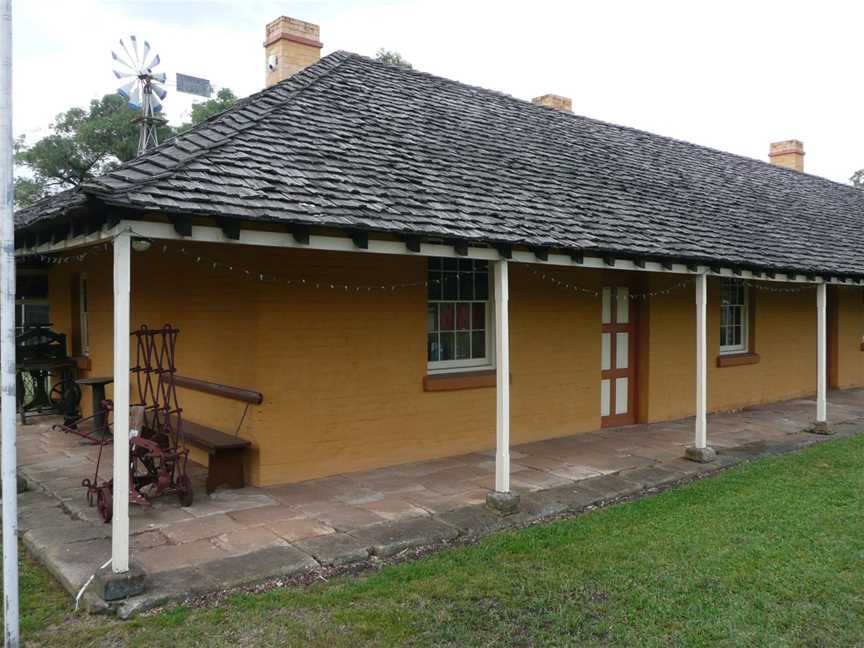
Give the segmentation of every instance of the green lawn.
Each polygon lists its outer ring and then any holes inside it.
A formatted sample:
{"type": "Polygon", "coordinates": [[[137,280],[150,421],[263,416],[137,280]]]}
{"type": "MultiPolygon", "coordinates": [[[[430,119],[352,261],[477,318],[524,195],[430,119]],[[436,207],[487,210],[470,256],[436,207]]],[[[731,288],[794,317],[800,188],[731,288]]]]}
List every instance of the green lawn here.
{"type": "Polygon", "coordinates": [[[528,530],[498,535],[478,544],[442,552],[415,562],[391,566],[363,577],[346,577],[304,588],[282,589],[259,595],[237,594],[218,606],[198,610],[182,606],[124,623],[72,613],[58,601],[58,589],[31,562],[23,562],[24,633],[35,646],[232,646],[351,646],[742,646],[849,646],[864,643],[864,437],[828,442],[799,453],[734,468],[716,477],[653,497],[528,530]]]}

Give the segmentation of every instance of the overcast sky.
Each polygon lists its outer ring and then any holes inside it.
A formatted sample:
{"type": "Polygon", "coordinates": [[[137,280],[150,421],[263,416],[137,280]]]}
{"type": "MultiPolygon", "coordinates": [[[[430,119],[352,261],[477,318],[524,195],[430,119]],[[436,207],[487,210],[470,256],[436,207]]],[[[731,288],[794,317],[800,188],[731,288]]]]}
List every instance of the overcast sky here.
{"type": "MultiPolygon", "coordinates": [[[[343,0],[294,2],[287,0],[14,0],[14,131],[38,138],[57,113],[73,105],[81,105],[117,88],[110,55],[119,38],[132,34],[149,41],[162,58],[161,70],[203,76],[244,96],[263,87],[265,61],[262,47],[265,23],[282,14],[320,24],[324,54],[339,49],[371,55],[381,46],[398,51],[421,70],[508,93],[526,99],[548,92],[571,96],[574,112],[765,160],[769,142],[793,138],[804,141],[806,171],[843,182],[864,163],[864,131],[862,123],[862,32],[864,3],[856,1],[785,2],[723,0],[718,2],[624,1],[521,2],[460,0],[343,0]]],[[[192,99],[170,90],[164,108],[174,123],[186,118],[192,99]]]]}

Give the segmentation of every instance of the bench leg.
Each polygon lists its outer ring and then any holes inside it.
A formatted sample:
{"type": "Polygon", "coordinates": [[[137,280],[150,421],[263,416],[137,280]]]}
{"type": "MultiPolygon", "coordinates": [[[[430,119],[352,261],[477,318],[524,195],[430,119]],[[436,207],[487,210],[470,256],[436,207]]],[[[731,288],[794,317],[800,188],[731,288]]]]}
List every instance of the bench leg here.
{"type": "Polygon", "coordinates": [[[245,486],[243,463],[243,449],[227,449],[225,450],[218,450],[210,454],[206,490],[207,494],[212,493],[219,485],[225,485],[231,488],[241,488],[245,486]]]}

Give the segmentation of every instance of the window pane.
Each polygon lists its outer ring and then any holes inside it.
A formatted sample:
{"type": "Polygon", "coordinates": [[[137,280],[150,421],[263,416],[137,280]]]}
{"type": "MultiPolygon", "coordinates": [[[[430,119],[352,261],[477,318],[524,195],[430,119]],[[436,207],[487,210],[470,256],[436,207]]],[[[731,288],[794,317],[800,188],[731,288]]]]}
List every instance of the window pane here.
{"type": "Polygon", "coordinates": [[[472,271],[474,268],[473,259],[459,259],[458,265],[459,271],[472,271]]]}
{"type": "Polygon", "coordinates": [[[470,328],[470,311],[471,304],[465,302],[456,304],[456,330],[466,330],[470,328]]]}
{"type": "Polygon", "coordinates": [[[477,272],[474,277],[475,299],[480,300],[488,300],[489,284],[488,272],[477,272]]]}
{"type": "Polygon", "coordinates": [[[629,289],[626,287],[620,287],[615,290],[617,303],[616,322],[623,324],[629,323],[629,289]]]}
{"type": "Polygon", "coordinates": [[[432,333],[427,335],[427,355],[428,361],[439,361],[439,353],[438,334],[432,333]]]}
{"type": "Polygon", "coordinates": [[[470,336],[471,334],[467,332],[456,333],[456,359],[468,359],[471,357],[470,344],[471,339],[470,336]]]}
{"type": "Polygon", "coordinates": [[[438,330],[438,304],[434,303],[430,303],[427,307],[427,331],[432,332],[438,330]]]}
{"type": "Polygon", "coordinates": [[[611,387],[609,379],[603,379],[601,382],[601,416],[610,416],[611,387]]]}
{"type": "Polygon", "coordinates": [[[459,299],[464,300],[474,300],[474,274],[468,271],[464,271],[459,274],[458,282],[459,284],[459,299]]]}
{"type": "Polygon", "coordinates": [[[605,371],[611,369],[611,333],[601,333],[601,370],[605,371]]]}
{"type": "Polygon", "coordinates": [[[626,332],[618,332],[616,335],[616,369],[627,369],[629,365],[629,334],[626,332]]]}
{"type": "Polygon", "coordinates": [[[486,357],[486,341],[484,332],[481,331],[472,333],[472,350],[471,357],[477,359],[486,357]]]}
{"type": "Polygon", "coordinates": [[[439,300],[442,296],[442,274],[437,271],[430,271],[427,278],[428,286],[428,300],[439,300]]]}
{"type": "Polygon", "coordinates": [[[457,274],[454,272],[445,272],[443,275],[443,292],[442,299],[453,300],[458,299],[458,293],[457,274]]]}
{"type": "Polygon", "coordinates": [[[615,392],[615,414],[626,414],[629,409],[629,381],[627,377],[616,379],[615,392]]]}
{"type": "Polygon", "coordinates": [[[443,331],[450,331],[454,330],[454,303],[441,303],[439,306],[439,329],[443,331]]]}
{"type": "Polygon", "coordinates": [[[474,266],[475,270],[480,271],[486,272],[488,269],[488,262],[484,260],[474,260],[474,266]]]}
{"type": "Polygon", "coordinates": [[[486,303],[474,303],[472,306],[472,323],[471,328],[477,330],[481,330],[485,329],[485,323],[486,303]]]}
{"type": "Polygon", "coordinates": [[[440,343],[439,360],[444,361],[454,359],[454,333],[440,333],[440,343]]]}
{"type": "Polygon", "coordinates": [[[442,266],[442,259],[438,257],[430,257],[428,262],[428,266],[429,270],[440,270],[442,266]]]}
{"type": "Polygon", "coordinates": [[[458,270],[458,259],[452,258],[442,258],[443,269],[445,270],[454,271],[458,270]]]}
{"type": "Polygon", "coordinates": [[[611,323],[611,311],[612,289],[609,287],[604,287],[602,291],[602,309],[601,322],[604,324],[611,323]]]}

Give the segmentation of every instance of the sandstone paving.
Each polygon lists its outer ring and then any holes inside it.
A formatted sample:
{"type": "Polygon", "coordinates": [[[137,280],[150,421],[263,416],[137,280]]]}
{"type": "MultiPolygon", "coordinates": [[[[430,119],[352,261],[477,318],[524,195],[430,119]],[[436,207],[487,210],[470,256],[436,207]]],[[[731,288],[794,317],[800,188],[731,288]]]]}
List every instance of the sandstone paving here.
{"type": "MultiPolygon", "coordinates": [[[[494,486],[494,452],[492,448],[466,454],[269,487],[204,492],[205,467],[189,464],[196,495],[192,506],[185,509],[174,495],[156,499],[151,507],[130,506],[130,557],[148,573],[148,591],[115,607],[118,614],[128,616],[168,600],[263,579],[389,557],[425,545],[438,546],[581,511],[611,501],[668,488],[680,482],[709,475],[729,465],[794,450],[831,438],[804,433],[811,425],[816,403],[810,397],[709,416],[709,442],[720,451],[714,464],[699,464],[681,458],[692,437],[692,419],[603,430],[514,446],[511,453],[511,488],[522,496],[520,510],[505,518],[484,506],[486,496],[494,486]]],[[[83,475],[92,477],[98,448],[52,429],[49,421],[19,427],[19,473],[30,490],[19,494],[21,534],[26,545],[73,594],[111,554],[110,525],[103,523],[87,500],[80,482],[83,475]]],[[[864,390],[831,392],[829,412],[839,437],[864,431],[864,390]]],[[[104,609],[105,604],[90,594],[84,596],[91,609],[104,609]]]]}

